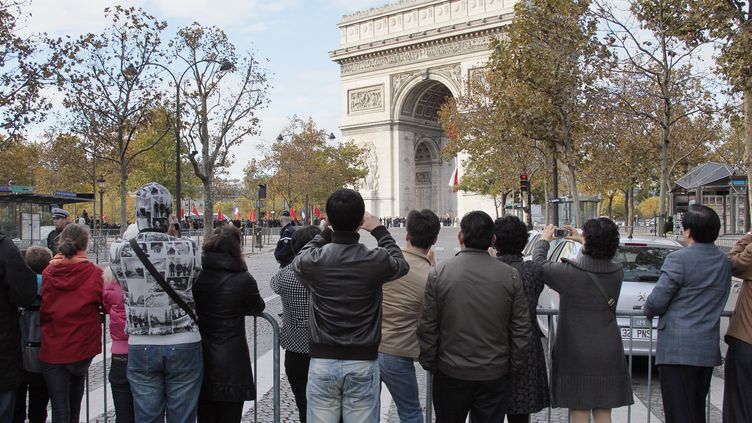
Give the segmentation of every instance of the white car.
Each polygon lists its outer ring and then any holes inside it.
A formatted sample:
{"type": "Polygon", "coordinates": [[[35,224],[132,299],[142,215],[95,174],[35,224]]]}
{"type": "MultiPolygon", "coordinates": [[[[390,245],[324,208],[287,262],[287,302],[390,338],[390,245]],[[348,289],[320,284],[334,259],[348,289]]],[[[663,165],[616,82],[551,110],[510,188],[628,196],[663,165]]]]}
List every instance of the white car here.
{"type": "MultiPolygon", "coordinates": [[[[614,258],[622,263],[624,270],[624,278],[617,306],[617,315],[629,313],[638,315],[629,317],[616,317],[621,331],[625,354],[645,356],[650,352],[654,355],[657,337],[657,317],[651,322],[641,314],[643,305],[657,282],[663,262],[670,252],[683,248],[679,242],[663,238],[621,238],[619,247],[614,258]]],[[[581,254],[582,244],[569,240],[561,240],[552,244],[548,256],[549,260],[557,262],[564,258],[574,260],[581,254]]],[[[539,298],[538,309],[559,310],[559,295],[546,285],[539,298]]],[[[730,292],[725,311],[733,311],[741,286],[741,280],[733,279],[730,292]]],[[[538,316],[539,324],[544,334],[548,336],[548,316],[538,316]]],[[[725,334],[728,324],[728,318],[722,317],[720,334],[725,334]]],[[[721,342],[721,350],[725,353],[726,347],[725,343],[721,342]]],[[[555,326],[557,319],[554,315],[552,321],[555,326]]]]}

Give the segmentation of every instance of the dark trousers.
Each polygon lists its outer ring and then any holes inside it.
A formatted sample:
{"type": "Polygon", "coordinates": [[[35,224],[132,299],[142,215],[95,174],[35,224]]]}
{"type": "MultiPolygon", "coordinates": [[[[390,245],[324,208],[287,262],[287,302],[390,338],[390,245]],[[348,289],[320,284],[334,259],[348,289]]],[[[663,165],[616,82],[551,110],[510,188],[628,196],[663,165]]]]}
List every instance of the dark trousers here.
{"type": "Polygon", "coordinates": [[[113,354],[112,357],[109,375],[109,380],[116,413],[116,423],[134,423],[134,404],[129,382],[127,379],[127,364],[128,354],[113,354]]]}
{"type": "Polygon", "coordinates": [[[91,358],[77,362],[68,364],[51,364],[42,362],[42,370],[50,398],[52,409],[52,423],[75,423],[79,422],[80,409],[85,386],[85,378],[92,359],[91,358]]]}
{"type": "Polygon", "coordinates": [[[469,411],[472,423],[497,423],[502,420],[506,409],[505,399],[509,397],[510,385],[509,376],[487,381],[473,381],[457,379],[448,376],[440,371],[436,371],[433,376],[433,403],[436,413],[436,423],[464,423],[469,411]]]}
{"type": "Polygon", "coordinates": [[[199,400],[197,414],[199,423],[239,423],[242,417],[242,411],[244,402],[225,402],[205,400],[199,400]]]}
{"type": "Polygon", "coordinates": [[[509,414],[505,416],[508,422],[509,423],[529,423],[530,421],[530,414],[509,414]]]}
{"type": "Polygon", "coordinates": [[[46,384],[42,373],[33,373],[24,371],[24,378],[16,393],[15,410],[14,412],[13,423],[23,423],[27,417],[27,391],[28,393],[28,417],[29,423],[42,423],[46,422],[47,416],[47,407],[49,400],[46,384]]]}
{"type": "Polygon", "coordinates": [[[705,405],[712,375],[712,367],[704,367],[680,365],[659,365],[658,367],[665,418],[665,423],[705,423],[705,405]]]}
{"type": "Polygon", "coordinates": [[[729,347],[726,355],[723,408],[723,423],[737,423],[752,422],[752,383],[752,345],[733,337],[727,336],[729,347]]]}
{"type": "Polygon", "coordinates": [[[285,373],[292,390],[299,413],[299,419],[301,423],[306,423],[307,408],[306,395],[306,389],[310,359],[309,355],[285,350],[285,373]]]}

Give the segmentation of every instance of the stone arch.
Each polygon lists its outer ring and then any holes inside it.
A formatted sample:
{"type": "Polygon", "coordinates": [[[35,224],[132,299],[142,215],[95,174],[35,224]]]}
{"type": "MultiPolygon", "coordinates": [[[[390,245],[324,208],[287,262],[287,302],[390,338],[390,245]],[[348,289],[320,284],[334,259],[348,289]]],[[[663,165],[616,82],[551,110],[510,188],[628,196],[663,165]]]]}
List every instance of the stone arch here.
{"type": "Polygon", "coordinates": [[[451,97],[457,98],[460,94],[460,88],[456,82],[441,74],[428,72],[428,70],[423,73],[417,74],[404,83],[394,94],[391,108],[392,120],[398,120],[403,119],[402,112],[405,107],[415,101],[416,97],[428,94],[433,89],[437,88],[446,90],[451,97]]]}

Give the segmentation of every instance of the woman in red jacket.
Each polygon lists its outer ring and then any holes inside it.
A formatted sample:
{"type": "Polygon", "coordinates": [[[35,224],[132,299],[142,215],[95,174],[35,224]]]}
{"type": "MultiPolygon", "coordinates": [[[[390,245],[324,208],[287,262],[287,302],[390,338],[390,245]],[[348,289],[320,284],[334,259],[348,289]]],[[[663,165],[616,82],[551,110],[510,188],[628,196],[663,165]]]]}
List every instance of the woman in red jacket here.
{"type": "Polygon", "coordinates": [[[40,312],[40,322],[42,333],[42,341],[39,355],[52,406],[52,423],[70,423],[79,421],[80,406],[85,384],[85,377],[93,357],[102,352],[100,316],[103,285],[102,270],[87,259],[86,252],[89,240],[89,229],[82,225],[70,224],[61,232],[58,252],[43,273],[42,304],[40,312]]]}

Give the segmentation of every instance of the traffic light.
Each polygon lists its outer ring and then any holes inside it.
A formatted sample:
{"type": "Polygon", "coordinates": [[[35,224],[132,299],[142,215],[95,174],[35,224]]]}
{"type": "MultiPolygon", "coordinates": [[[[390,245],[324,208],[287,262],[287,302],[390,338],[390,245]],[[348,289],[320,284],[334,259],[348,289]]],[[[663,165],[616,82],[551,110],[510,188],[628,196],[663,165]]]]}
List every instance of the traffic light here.
{"type": "Polygon", "coordinates": [[[529,191],[529,182],[526,174],[521,174],[520,177],[520,190],[521,192],[525,192],[529,191]]]}
{"type": "Polygon", "coordinates": [[[259,187],[258,192],[258,198],[261,199],[265,199],[267,196],[267,188],[266,184],[259,184],[258,187],[259,187]]]}

